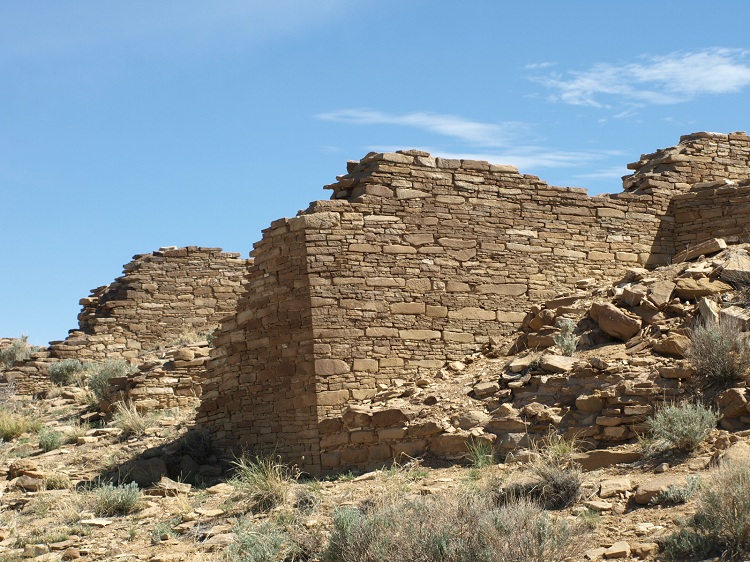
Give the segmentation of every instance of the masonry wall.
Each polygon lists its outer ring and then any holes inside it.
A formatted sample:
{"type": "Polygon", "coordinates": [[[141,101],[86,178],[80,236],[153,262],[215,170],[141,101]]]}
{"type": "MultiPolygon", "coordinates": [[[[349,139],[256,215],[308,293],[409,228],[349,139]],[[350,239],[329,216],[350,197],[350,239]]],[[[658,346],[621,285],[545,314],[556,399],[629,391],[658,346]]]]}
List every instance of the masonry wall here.
{"type": "Polygon", "coordinates": [[[245,449],[269,454],[278,453],[301,466],[318,466],[320,461],[316,411],[312,317],[310,280],[306,274],[308,217],[277,220],[254,247],[255,261],[246,278],[246,292],[237,304],[237,315],[223,323],[215,338],[216,349],[208,365],[201,406],[196,423],[212,427],[215,444],[238,451],[245,449]]]}
{"type": "Polygon", "coordinates": [[[229,448],[258,445],[284,455],[312,471],[336,465],[337,447],[351,448],[351,444],[336,443],[337,419],[351,407],[407,380],[416,380],[519,325],[531,302],[571,292],[582,277],[618,278],[627,267],[667,263],[678,245],[709,234],[713,215],[690,207],[721,206],[726,232],[745,224],[732,210],[745,192],[692,189],[696,183],[747,178],[750,140],[746,135],[700,133],[683,137],[679,146],[648,154],[629,166],[635,173],[624,178],[624,193],[589,197],[584,189],[551,187],[534,176],[519,174],[515,168],[475,161],[439,159],[419,151],[368,155],[360,161],[347,163],[347,173],[331,186],[332,200],[315,202],[300,217],[275,222],[253,252],[257,264],[250,269],[248,292],[238,304],[237,318],[224,324],[215,358],[211,361],[206,387],[212,395],[202,406],[198,422],[207,424],[229,448]],[[281,307],[294,306],[296,314],[287,316],[281,307]]]}
{"type": "Polygon", "coordinates": [[[124,268],[124,274],[109,285],[92,290],[90,296],[81,300],[82,310],[78,317],[80,328],[70,331],[66,340],[50,342],[49,348],[33,354],[31,359],[4,372],[4,378],[13,381],[19,394],[41,394],[51,385],[46,373],[49,363],[71,357],[83,361],[102,361],[108,359],[124,359],[132,361],[146,351],[169,343],[187,332],[207,332],[213,330],[223,318],[235,313],[237,300],[244,291],[242,284],[249,262],[237,253],[223,252],[220,248],[191,247],[169,247],[147,254],[136,255],[124,268]]]}

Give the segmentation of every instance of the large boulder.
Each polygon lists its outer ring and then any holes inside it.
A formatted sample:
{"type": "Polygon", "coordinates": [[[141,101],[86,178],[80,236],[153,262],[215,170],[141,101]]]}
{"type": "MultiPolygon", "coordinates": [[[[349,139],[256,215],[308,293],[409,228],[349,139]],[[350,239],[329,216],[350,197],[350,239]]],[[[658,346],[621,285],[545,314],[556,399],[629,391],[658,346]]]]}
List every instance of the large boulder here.
{"type": "Polygon", "coordinates": [[[599,326],[602,331],[613,337],[624,341],[628,340],[637,334],[640,330],[642,326],[642,322],[640,318],[627,314],[625,311],[610,303],[595,303],[591,305],[590,316],[599,326]]]}

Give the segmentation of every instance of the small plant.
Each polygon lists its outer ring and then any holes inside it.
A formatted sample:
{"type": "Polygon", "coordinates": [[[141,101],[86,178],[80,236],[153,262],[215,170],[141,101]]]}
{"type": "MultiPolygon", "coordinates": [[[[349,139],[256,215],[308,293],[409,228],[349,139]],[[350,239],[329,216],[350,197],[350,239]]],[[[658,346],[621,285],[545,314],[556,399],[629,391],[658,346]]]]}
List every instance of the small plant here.
{"type": "Polygon", "coordinates": [[[57,449],[62,445],[63,437],[62,433],[50,429],[45,427],[40,430],[38,434],[40,448],[42,448],[44,452],[48,452],[57,449]]]}
{"type": "Polygon", "coordinates": [[[550,433],[541,443],[532,445],[532,460],[529,467],[533,479],[528,482],[512,483],[500,490],[497,499],[502,504],[516,501],[521,497],[538,503],[547,509],[559,509],[570,505],[579,499],[581,494],[582,474],[580,467],[573,461],[573,454],[576,448],[575,442],[567,440],[556,433],[550,433]]]}
{"type": "Polygon", "coordinates": [[[698,509],[692,519],[683,523],[681,530],[666,539],[663,546],[664,552],[674,560],[703,559],[707,556],[721,554],[722,560],[745,561],[750,555],[750,466],[744,463],[726,464],[714,471],[697,492],[698,509]]]}
{"type": "Polygon", "coordinates": [[[660,407],[646,422],[651,435],[650,448],[655,451],[671,449],[686,452],[694,450],[700,443],[704,441],[715,427],[720,417],[718,413],[700,404],[682,402],[677,404],[660,407]]]}
{"type": "Polygon", "coordinates": [[[727,318],[720,323],[710,322],[700,324],[692,330],[690,339],[691,343],[688,353],[688,358],[697,371],[699,377],[707,383],[726,383],[739,378],[750,368],[750,348],[740,322],[727,318]]]}
{"type": "Polygon", "coordinates": [[[602,517],[601,517],[600,513],[588,508],[578,514],[577,518],[585,529],[593,530],[598,527],[601,522],[602,517]]]}
{"type": "Polygon", "coordinates": [[[71,489],[73,485],[70,478],[67,475],[59,473],[55,473],[49,475],[45,477],[44,482],[46,490],[60,490],[71,489]]]}
{"type": "Polygon", "coordinates": [[[122,429],[126,435],[142,435],[147,429],[156,426],[157,416],[152,414],[145,414],[139,411],[132,402],[125,403],[119,402],[115,404],[115,413],[112,420],[113,425],[122,429]]]}
{"type": "Polygon", "coordinates": [[[294,562],[302,559],[303,550],[284,529],[270,522],[265,522],[258,525],[248,521],[242,521],[233,529],[237,540],[229,547],[228,558],[231,562],[254,562],[283,561],[294,562]]]}
{"type": "Polygon", "coordinates": [[[578,338],[575,334],[576,324],[572,319],[561,317],[556,319],[555,326],[560,329],[560,332],[554,335],[553,339],[555,343],[560,349],[564,356],[571,356],[575,353],[578,342],[578,338]]]}
{"type": "Polygon", "coordinates": [[[26,360],[30,358],[31,353],[37,351],[39,348],[35,346],[31,346],[28,342],[28,336],[24,335],[19,338],[12,339],[11,344],[8,346],[0,350],[0,362],[4,368],[8,369],[18,362],[26,360]]]}
{"type": "Polygon", "coordinates": [[[653,505],[678,505],[687,503],[693,497],[700,487],[700,478],[692,476],[687,479],[686,485],[682,486],[671,485],[665,490],[661,492],[649,502],[653,505]]]}
{"type": "Polygon", "coordinates": [[[171,527],[168,523],[161,522],[155,525],[151,532],[151,543],[154,545],[173,537],[174,533],[171,527]]]}
{"type": "Polygon", "coordinates": [[[495,452],[491,444],[484,440],[476,439],[472,439],[467,442],[467,455],[472,468],[481,469],[495,464],[495,452]]]}
{"type": "Polygon", "coordinates": [[[14,439],[27,432],[36,432],[40,430],[42,426],[41,421],[35,420],[23,413],[9,410],[4,408],[0,408],[0,438],[4,441],[9,441],[14,439]]]}
{"type": "Polygon", "coordinates": [[[72,385],[81,386],[85,378],[85,373],[91,368],[89,364],[85,364],[76,359],[66,359],[50,364],[47,369],[48,375],[51,381],[58,386],[68,386],[72,385]]]}
{"type": "Polygon", "coordinates": [[[140,509],[142,494],[135,481],[128,484],[116,485],[108,483],[94,489],[95,501],[94,511],[97,516],[104,516],[123,515],[131,513],[140,509]]]}
{"type": "Polygon", "coordinates": [[[92,365],[91,370],[92,371],[87,380],[87,385],[97,403],[103,399],[105,392],[109,385],[109,380],[114,377],[121,377],[130,373],[133,369],[131,365],[123,360],[108,360],[103,363],[92,365]]]}
{"type": "Polygon", "coordinates": [[[252,458],[243,455],[233,463],[235,468],[235,475],[230,482],[247,497],[251,505],[251,510],[265,512],[285,502],[291,485],[298,480],[299,472],[285,465],[278,458],[256,456],[252,458]]]}

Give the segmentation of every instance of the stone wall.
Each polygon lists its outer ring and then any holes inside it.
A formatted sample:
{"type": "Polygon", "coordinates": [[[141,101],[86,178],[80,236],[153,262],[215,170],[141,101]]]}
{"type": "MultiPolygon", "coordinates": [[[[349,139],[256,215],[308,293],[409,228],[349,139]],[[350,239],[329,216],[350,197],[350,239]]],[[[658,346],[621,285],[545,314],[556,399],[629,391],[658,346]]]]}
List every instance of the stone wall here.
{"type": "MultiPolygon", "coordinates": [[[[248,292],[238,304],[238,316],[222,326],[216,355],[209,365],[205,395],[198,420],[212,428],[222,446],[230,448],[253,446],[259,451],[275,451],[311,470],[320,469],[320,441],[316,428],[356,405],[405,380],[415,380],[518,326],[532,302],[574,290],[581,278],[617,278],[628,266],[665,264],[675,252],[675,236],[686,237],[687,226],[675,229],[675,194],[690,201],[693,183],[747,177],[749,137],[738,133],[730,135],[698,134],[683,137],[679,146],[643,156],[624,180],[625,192],[588,198],[584,189],[553,187],[512,167],[467,160],[446,160],[418,151],[368,155],[360,161],[348,163],[347,173],[327,188],[334,190],[332,200],[316,202],[296,218],[276,221],[252,251],[257,264],[249,270],[248,292]],[[280,309],[291,305],[297,314],[287,317],[280,309]]],[[[690,229],[697,233],[708,225],[697,220],[690,229]]]]}
{"type": "Polygon", "coordinates": [[[151,253],[134,256],[132,261],[124,266],[124,274],[109,285],[92,290],[90,296],[81,300],[82,310],[78,317],[79,329],[71,330],[66,340],[50,342],[49,348],[32,355],[31,359],[5,371],[5,379],[13,380],[19,394],[41,394],[51,385],[45,373],[48,363],[68,358],[97,362],[109,359],[125,359],[135,364],[146,351],[167,345],[185,333],[211,332],[224,317],[234,314],[239,296],[244,291],[242,284],[249,262],[236,253],[223,252],[220,248],[191,247],[167,247],[151,253]]]}

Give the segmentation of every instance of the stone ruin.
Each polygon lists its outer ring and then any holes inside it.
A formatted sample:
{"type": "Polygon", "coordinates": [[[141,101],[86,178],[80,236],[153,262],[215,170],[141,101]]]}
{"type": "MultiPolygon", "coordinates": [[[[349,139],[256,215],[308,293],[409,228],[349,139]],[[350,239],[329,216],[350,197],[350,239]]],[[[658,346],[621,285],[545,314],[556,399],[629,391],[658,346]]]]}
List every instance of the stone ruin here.
{"type": "MultiPolygon", "coordinates": [[[[40,395],[52,387],[47,372],[48,364],[65,359],[99,362],[109,359],[123,359],[137,364],[143,354],[168,345],[188,333],[209,333],[218,326],[220,320],[236,310],[236,302],[243,289],[242,281],[250,261],[241,258],[239,253],[224,252],[219,248],[191,247],[165,247],[152,253],[135,255],[132,261],[124,266],[123,275],[110,284],[92,290],[90,295],[79,302],[83,308],[78,317],[79,327],[71,331],[65,340],[51,342],[48,348],[33,353],[31,359],[17,364],[3,373],[6,380],[14,382],[17,392],[23,395],[40,395]]],[[[184,405],[200,396],[200,383],[196,377],[205,369],[206,353],[184,351],[166,361],[153,358],[139,371],[124,380],[112,381],[117,386],[112,393],[148,407],[170,407],[184,405]]]]}
{"type": "MultiPolygon", "coordinates": [[[[598,444],[628,440],[656,398],[683,394],[690,370],[678,360],[646,360],[637,353],[660,346],[666,357],[681,343],[679,322],[690,306],[673,298],[674,279],[649,276],[647,271],[686,257],[709,238],[720,248],[744,241],[750,224],[750,138],[744,133],[697,133],[682,137],[678,146],[643,155],[623,181],[623,192],[589,197],[585,189],[549,186],[537,177],[520,173],[513,167],[478,161],[436,158],[417,150],[368,154],[330,185],[332,199],[313,203],[296,217],[274,221],[254,247],[250,262],[212,248],[173,248],[134,258],[121,278],[82,301],[79,330],[5,374],[30,390],[50,385],[43,374],[48,361],[66,358],[139,357],[144,347],[157,346],[189,327],[209,329],[220,322],[209,360],[204,348],[174,352],[167,363],[146,363],[136,377],[119,382],[121,395],[164,406],[170,388],[203,388],[196,423],[210,429],[216,444],[225,450],[278,454],[312,473],[381,464],[401,455],[461,456],[471,438],[500,444],[509,449],[522,444],[524,435],[552,427],[569,434],[583,434],[598,444]],[[509,363],[501,353],[553,345],[556,317],[574,317],[592,346],[603,333],[584,323],[615,313],[607,306],[622,311],[640,335],[627,338],[607,333],[606,337],[628,340],[619,362],[562,360],[557,356],[518,356],[509,363]],[[607,302],[596,286],[624,278],[630,301],[607,302]],[[458,392],[464,413],[441,409],[440,393],[458,392]],[[481,372],[471,371],[480,351],[491,359],[481,372]]],[[[709,274],[672,272],[693,277],[697,285],[712,283],[709,274]]]]}
{"type": "MultiPolygon", "coordinates": [[[[624,192],[590,197],[584,189],[555,187],[511,167],[470,160],[441,159],[417,150],[371,155],[347,165],[347,173],[326,188],[333,190],[332,200],[314,202],[296,217],[274,221],[251,252],[254,258],[235,316],[223,321],[208,368],[197,422],[211,429],[218,444],[227,449],[276,453],[312,472],[382,463],[399,454],[455,453],[466,446],[433,422],[419,418],[425,407],[389,408],[380,398],[404,386],[417,385],[447,365],[519,329],[533,304],[575,291],[592,279],[613,280],[622,277],[627,268],[668,264],[674,255],[712,236],[740,242],[750,225],[750,139],[745,133],[699,133],[682,137],[678,146],[646,155],[628,167],[635,172],[623,180],[624,192]]],[[[519,429],[500,426],[495,431],[500,440],[519,429]]]]}

